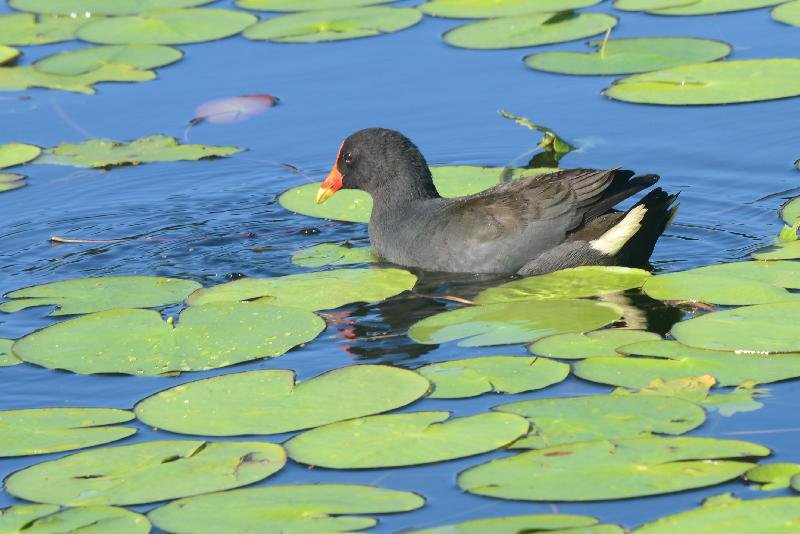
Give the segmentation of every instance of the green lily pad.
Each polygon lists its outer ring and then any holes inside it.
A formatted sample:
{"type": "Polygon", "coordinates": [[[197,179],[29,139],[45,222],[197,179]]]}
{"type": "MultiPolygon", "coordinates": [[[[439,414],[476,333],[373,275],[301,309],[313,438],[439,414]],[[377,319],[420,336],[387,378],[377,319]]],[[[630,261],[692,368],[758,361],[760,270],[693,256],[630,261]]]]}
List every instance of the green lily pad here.
{"type": "MultiPolygon", "coordinates": [[[[427,529],[409,531],[408,534],[483,534],[487,533],[502,534],[533,533],[544,534],[552,531],[563,534],[582,527],[597,527],[597,519],[586,516],[559,514],[543,514],[535,515],[513,516],[481,519],[427,529]]],[[[579,532],[594,533],[593,530],[578,530],[575,534],[579,532]]]]}
{"type": "Polygon", "coordinates": [[[173,63],[181,59],[183,54],[180,50],[170,47],[160,45],[141,44],[137,45],[115,45],[91,47],[63,52],[40,59],[35,64],[35,69],[52,74],[71,76],[88,73],[108,64],[124,64],[143,70],[147,70],[173,63]]]}
{"type": "Polygon", "coordinates": [[[75,39],[77,30],[92,20],[85,17],[75,17],[37,16],[25,13],[15,13],[11,14],[0,15],[0,44],[22,46],[48,44],[75,39]]]}
{"type": "Polygon", "coordinates": [[[450,412],[440,411],[436,412],[418,412],[371,416],[334,423],[307,431],[288,440],[284,445],[290,458],[297,462],[316,466],[339,469],[353,469],[394,467],[439,462],[484,453],[506,446],[527,433],[530,425],[526,419],[512,414],[486,413],[464,417],[450,418],[450,412]]]}
{"type": "Polygon", "coordinates": [[[342,269],[283,276],[271,278],[245,278],[196,291],[189,296],[187,302],[191,307],[215,302],[231,302],[255,299],[259,302],[267,302],[278,305],[313,310],[334,309],[355,302],[377,302],[411,289],[418,279],[406,270],[392,268],[382,269],[364,268],[362,269],[342,269]]]}
{"type": "Polygon", "coordinates": [[[349,9],[323,9],[274,17],[249,27],[244,33],[244,37],[253,40],[265,40],[284,43],[312,43],[334,41],[367,37],[396,32],[413,26],[421,20],[422,15],[417,9],[376,6],[374,7],[360,7],[349,9]]]}
{"type": "Polygon", "coordinates": [[[107,426],[112,424],[130,421],[134,416],[131,412],[124,410],[100,408],[44,408],[0,411],[0,457],[25,456],[67,451],[115,441],[130,436],[136,432],[136,428],[107,426]]]}
{"type": "Polygon", "coordinates": [[[236,5],[241,8],[264,11],[279,12],[289,12],[330,9],[353,8],[387,3],[392,0],[237,0],[236,5]]]}
{"type": "Polygon", "coordinates": [[[0,65],[12,62],[18,58],[21,54],[20,50],[4,45],[0,45],[0,65]]]}
{"type": "Polygon", "coordinates": [[[527,277],[485,290],[478,294],[473,301],[479,304],[487,304],[535,300],[589,297],[640,287],[650,276],[649,271],[624,267],[606,266],[583,266],[558,271],[542,275],[527,277]]]}
{"type": "MultiPolygon", "coordinates": [[[[280,204],[288,210],[313,217],[350,222],[369,222],[372,205],[372,200],[368,193],[358,190],[340,190],[323,204],[316,204],[316,195],[322,182],[316,182],[293,188],[283,193],[278,199],[280,204]]],[[[512,169],[470,166],[434,166],[430,168],[438,193],[445,197],[455,197],[474,194],[499,184],[509,178],[518,178],[524,176],[531,176],[554,171],[558,169],[512,169]]]]}
{"type": "MultiPolygon", "coordinates": [[[[786,202],[781,208],[780,214],[784,222],[788,225],[794,225],[800,222],[800,197],[797,197],[786,202]]],[[[799,2],[797,6],[800,6],[799,2]]]]}
{"type": "Polygon", "coordinates": [[[620,313],[613,306],[586,300],[548,300],[514,302],[466,307],[433,315],[414,324],[409,330],[409,337],[422,344],[437,344],[461,339],[458,345],[464,347],[472,347],[529,342],[548,335],[567,332],[585,332],[600,328],[620,318],[620,313]]]}
{"type": "Polygon", "coordinates": [[[800,302],[782,302],[784,303],[763,304],[710,313],[677,324],[672,328],[672,333],[676,340],[685,345],[712,350],[762,354],[775,353],[800,352],[800,337],[796,326],[800,323],[800,302]]]}
{"type": "Polygon", "coordinates": [[[623,395],[594,395],[590,396],[527,400],[500,405],[493,409],[523,416],[530,420],[532,425],[529,435],[515,442],[512,448],[532,448],[539,449],[569,443],[602,439],[621,439],[647,436],[651,433],[677,435],[685,433],[701,425],[706,419],[705,411],[689,401],[671,397],[623,395]]]}
{"type": "MultiPolygon", "coordinates": [[[[65,143],[53,148],[47,149],[37,163],[99,168],[105,168],[124,165],[135,165],[148,162],[194,160],[225,157],[239,152],[243,149],[231,146],[217,146],[190,144],[182,145],[173,137],[161,135],[151,135],[126,143],[104,139],[92,139],[79,144],[65,143]]],[[[108,68],[124,67],[120,65],[109,65],[108,68]]]]}
{"type": "Polygon", "coordinates": [[[127,65],[109,64],[87,73],[72,76],[58,75],[43,72],[32,66],[4,67],[0,69],[0,90],[13,91],[18,91],[33,87],[62,90],[87,94],[95,94],[94,84],[104,82],[136,82],[149,81],[156,78],[156,74],[151,71],[143,71],[127,65]]]}
{"type": "Polygon", "coordinates": [[[18,505],[0,510],[0,532],[34,534],[57,534],[71,532],[96,533],[103,532],[113,532],[117,534],[148,534],[152,528],[146,516],[121,508],[108,506],[87,506],[62,510],[56,505],[42,504],[44,505],[18,505]]]}
{"type": "Polygon", "coordinates": [[[27,184],[25,175],[14,173],[4,173],[0,172],[0,192],[11,191],[23,187],[27,184]]]}
{"type": "MultiPolygon", "coordinates": [[[[773,463],[771,464],[760,465],[751,469],[745,474],[745,478],[750,482],[756,483],[753,487],[760,490],[767,491],[789,488],[791,485],[791,479],[796,475],[800,474],[800,464],[786,463],[773,463]]],[[[798,516],[798,526],[800,526],[800,516],[798,516]]]]}
{"type": "Polygon", "coordinates": [[[794,26],[800,26],[800,0],[796,0],[784,3],[773,9],[771,13],[772,18],[777,21],[794,26]]]}
{"type": "Polygon", "coordinates": [[[378,257],[374,254],[371,247],[358,247],[348,246],[330,243],[323,243],[295,252],[292,256],[292,263],[304,267],[313,268],[317,268],[329,265],[345,265],[365,263],[373,263],[379,261],[378,257]]]}
{"type": "Polygon", "coordinates": [[[449,31],[443,35],[444,41],[452,46],[473,49],[500,49],[526,47],[572,41],[603,33],[617,25],[617,19],[610,15],[599,13],[588,13],[574,14],[564,17],[559,13],[535,13],[530,14],[496,18],[488,20],[466,24],[449,31]]]}
{"type": "Polygon", "coordinates": [[[659,37],[655,38],[630,38],[588,42],[589,46],[596,48],[597,52],[587,53],[556,51],[539,53],[527,56],[523,61],[532,69],[563,74],[582,75],[605,75],[638,73],[684,65],[713,61],[727,56],[731,51],[730,45],[719,41],[705,39],[682,37],[659,37]]]}
{"type": "Polygon", "coordinates": [[[573,366],[573,373],[577,376],[590,381],[632,388],[644,388],[657,379],[667,380],[679,378],[711,375],[723,386],[734,386],[751,380],[757,383],[766,383],[800,377],[800,354],[784,354],[772,356],[757,354],[739,354],[732,352],[698,349],[686,346],[674,341],[646,341],[621,347],[619,351],[633,355],[622,358],[593,358],[576,362],[573,366]]]}
{"type": "Polygon", "coordinates": [[[240,11],[221,9],[170,9],[151,9],[135,16],[114,17],[89,23],[80,28],[77,33],[78,38],[85,41],[102,44],[160,44],[164,45],[196,43],[216,40],[232,36],[241,32],[246,28],[258,21],[257,17],[240,11]]]}
{"type": "Polygon", "coordinates": [[[10,339],[0,338],[0,367],[4,367],[16,365],[23,362],[14,356],[11,350],[14,340],[10,339]]]}
{"type": "Polygon", "coordinates": [[[262,532],[268,524],[270,532],[292,533],[349,532],[357,531],[375,526],[377,521],[370,517],[359,517],[346,514],[394,513],[413,510],[424,506],[424,499],[415,493],[384,489],[370,486],[355,485],[320,484],[264,487],[229,491],[183,499],[165,505],[150,512],[149,517],[158,528],[171,532],[262,532]]]}
{"type": "Polygon", "coordinates": [[[698,0],[690,3],[686,3],[672,7],[666,7],[658,9],[652,9],[647,12],[654,14],[663,15],[685,16],[688,15],[705,15],[755,9],[771,6],[781,3],[784,0],[698,0]]]}
{"type": "Polygon", "coordinates": [[[181,302],[191,293],[201,287],[199,283],[187,280],[159,277],[137,276],[122,276],[120,277],[99,277],[68,280],[33,286],[13,291],[4,296],[10,300],[0,304],[0,311],[10,313],[37,306],[57,306],[50,316],[81,314],[124,308],[153,308],[181,302]]]}
{"type": "Polygon", "coordinates": [[[5,489],[14,496],[35,502],[51,503],[74,506],[100,504],[130,505],[147,503],[239,487],[262,480],[279,471],[285,464],[286,457],[282,446],[265,442],[216,442],[171,440],[145,442],[132,445],[100,448],[37,464],[14,473],[5,479],[5,489]]]}
{"type": "Polygon", "coordinates": [[[796,531],[800,526],[800,497],[783,497],[764,499],[742,500],[725,495],[706,500],[701,507],[684,512],[664,517],[635,529],[633,534],[673,534],[677,532],[690,532],[694,534],[712,534],[718,532],[737,534],[764,532],[779,533],[796,531]]]}
{"type": "Polygon", "coordinates": [[[421,367],[415,370],[429,380],[434,388],[429,397],[446,399],[471,397],[490,392],[515,394],[544,388],[562,381],[569,375],[569,365],[542,358],[534,358],[519,356],[487,356],[434,363],[421,367]]]}
{"type": "Polygon", "coordinates": [[[749,442],[700,438],[651,438],[604,440],[578,442],[530,451],[488,462],[462,472],[458,478],[459,486],[467,492],[498,498],[543,501],[583,501],[606,500],[663,494],[718,484],[739,476],[755,465],[746,461],[738,461],[733,459],[770,455],[769,449],[749,442]]]}
{"type": "MultiPolygon", "coordinates": [[[[577,148],[572,145],[557,134],[551,129],[543,125],[536,123],[528,118],[514,115],[503,110],[498,110],[498,114],[502,117],[513,121],[517,124],[531,130],[542,134],[542,138],[537,144],[537,146],[544,149],[546,153],[554,153],[553,158],[556,162],[568,153],[573,151],[577,148]]],[[[536,155],[529,165],[536,165],[536,155]]]]}
{"type": "Polygon", "coordinates": [[[621,346],[642,341],[657,340],[661,339],[658,334],[639,330],[617,329],[605,329],[585,334],[581,333],[568,333],[545,337],[536,341],[529,346],[529,351],[535,354],[552,358],[567,359],[580,359],[596,357],[615,357],[622,356],[615,350],[621,346]]]}
{"type": "Polygon", "coordinates": [[[193,382],[165,390],[138,403],[135,408],[136,416],[147,425],[178,433],[218,436],[257,434],[274,434],[295,431],[387,411],[407,405],[425,395],[430,387],[428,381],[412,371],[380,365],[355,365],[334,370],[297,384],[293,371],[283,370],[253,371],[226,375],[193,382]]]}
{"type": "Polygon", "coordinates": [[[629,102],[668,105],[706,105],[750,102],[777,99],[800,95],[800,59],[753,59],[706,63],[676,67],[622,78],[602,93],[611,98],[629,102]]]}
{"type": "Polygon", "coordinates": [[[759,260],[769,261],[778,260],[785,260],[800,259],[800,241],[789,241],[787,242],[780,242],[760,249],[751,254],[754,260],[759,260]]]}
{"type": "Polygon", "coordinates": [[[88,13],[93,17],[99,15],[117,16],[126,15],[134,15],[153,8],[183,8],[196,6],[209,3],[214,0],[114,0],[110,2],[106,0],[9,0],[9,5],[17,10],[43,14],[64,15],[76,14],[82,16],[88,13]]]}
{"type": "Polygon", "coordinates": [[[0,169],[20,165],[36,159],[40,155],[42,150],[38,146],[20,143],[0,144],[0,169]]]}
{"type": "Polygon", "coordinates": [[[755,280],[764,282],[777,287],[796,289],[800,289],[800,263],[789,261],[741,261],[735,262],[718,264],[701,267],[687,271],[708,276],[723,277],[735,277],[747,280],[755,280]]]}
{"type": "Polygon", "coordinates": [[[614,0],[614,8],[624,11],[649,11],[687,5],[694,3],[700,0],[614,0]]]}
{"type": "Polygon", "coordinates": [[[171,319],[165,322],[157,311],[133,309],[110,310],[86,315],[53,325],[23,337],[14,344],[13,349],[16,356],[25,361],[50,368],[64,369],[81,374],[104,373],[120,373],[140,376],[219,368],[250,360],[281,355],[296,346],[314,339],[325,327],[324,321],[310,311],[273,306],[267,303],[217,303],[184,309],[176,326],[171,319]]]}
{"type": "Polygon", "coordinates": [[[453,18],[492,18],[542,12],[553,12],[583,8],[599,3],[601,0],[430,0],[418,6],[419,10],[431,16],[453,18]]]}

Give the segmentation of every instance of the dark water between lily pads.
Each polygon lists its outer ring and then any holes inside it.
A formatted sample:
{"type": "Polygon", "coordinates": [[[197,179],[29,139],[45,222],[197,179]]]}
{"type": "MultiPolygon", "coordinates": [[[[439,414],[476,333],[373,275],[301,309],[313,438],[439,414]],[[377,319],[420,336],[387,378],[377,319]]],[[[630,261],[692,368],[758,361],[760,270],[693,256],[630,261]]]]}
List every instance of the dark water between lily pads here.
{"type": "MultiPolygon", "coordinates": [[[[730,106],[679,108],[633,105],[611,101],[599,95],[612,77],[569,77],[530,71],[520,61],[526,50],[470,51],[447,47],[439,35],[459,22],[427,18],[411,29],[378,38],[317,45],[285,45],[248,41],[240,37],[184,47],[184,60],[159,71],[159,80],[140,84],[102,84],[94,97],[39,89],[26,92],[31,100],[17,101],[10,92],[0,95],[0,142],[20,141],[46,146],[93,137],[131,139],[153,133],[181,136],[196,106],[212,98],[264,92],[281,97],[281,105],[249,121],[230,125],[201,125],[190,130],[191,142],[246,147],[249,151],[217,161],[148,164],[105,172],[43,165],[27,167],[29,186],[0,196],[0,292],[62,279],[110,275],[154,275],[193,279],[207,286],[243,276],[273,276],[305,271],[290,263],[291,252],[322,242],[347,240],[356,245],[368,244],[366,225],[323,221],[289,213],[276,202],[280,192],[325,176],[341,140],[356,129],[376,125],[402,130],[418,144],[432,164],[502,165],[525,162],[538,137],[495,114],[500,107],[548,125],[582,148],[563,159],[562,166],[623,167],[661,174],[664,189],[681,192],[681,208],[675,223],[658,243],[653,260],[660,272],[747,258],[750,251],[771,241],[781,225],[775,210],[800,187],[792,162],[800,156],[800,99],[730,106]],[[101,241],[136,236],[137,240],[92,244],[49,244],[51,235],[101,241]],[[301,168],[303,175],[287,170],[282,163],[301,168]]],[[[526,354],[523,345],[474,349],[416,344],[403,334],[414,321],[450,307],[442,301],[403,295],[380,304],[347,306],[330,317],[328,329],[314,341],[279,358],[168,378],[75,375],[24,364],[0,371],[1,409],[57,406],[130,408],[138,400],[171,386],[209,376],[255,369],[294,369],[301,380],[351,363],[390,363],[409,367],[478,354],[526,354]]],[[[739,481],[677,494],[604,503],[534,503],[493,500],[460,492],[455,483],[457,472],[504,453],[499,452],[432,465],[350,472],[307,468],[293,463],[260,485],[330,482],[363,483],[419,492],[428,504],[415,512],[381,516],[377,531],[387,532],[492,516],[557,512],[592,515],[628,527],[698,505],[704,497],[730,491],[743,498],[765,497],[739,481]]],[[[717,16],[667,18],[625,12],[614,37],[673,35],[705,37],[731,42],[735,59],[797,56],[798,29],[771,22],[765,9],[717,16]]],[[[773,461],[799,462],[797,406],[800,386],[793,382],[770,385],[762,410],[726,417],[710,412],[706,424],[688,435],[746,439],[774,449],[773,461]]],[[[609,392],[611,388],[571,378],[544,391],[499,397],[491,395],[456,401],[426,399],[413,404],[415,410],[451,410],[458,415],[473,414],[512,400],[609,392]]],[[[0,316],[0,337],[17,338],[54,322],[43,307],[0,316]]],[[[650,327],[665,333],[682,312],[661,306],[649,311],[650,327]]],[[[0,476],[63,454],[0,460],[0,476]]],[[[136,424],[140,433],[120,443],[183,437],[136,424]]],[[[80,44],[26,47],[26,61],[80,44]]],[[[440,290],[462,282],[427,277],[422,282],[440,290]]],[[[22,501],[0,492],[0,508],[22,501]]],[[[580,50],[580,42],[551,48],[580,50]]],[[[613,12],[607,2],[592,10],[613,12]]],[[[281,442],[285,436],[268,436],[269,441],[281,442]]]]}

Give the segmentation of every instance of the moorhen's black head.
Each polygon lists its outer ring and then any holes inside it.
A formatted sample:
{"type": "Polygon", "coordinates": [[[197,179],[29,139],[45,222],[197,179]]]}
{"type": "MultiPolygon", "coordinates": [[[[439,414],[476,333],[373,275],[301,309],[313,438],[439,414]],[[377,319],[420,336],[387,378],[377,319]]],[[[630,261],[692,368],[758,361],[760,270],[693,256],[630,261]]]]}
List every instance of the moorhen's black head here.
{"type": "Polygon", "coordinates": [[[435,198],[438,194],[433,184],[431,173],[423,156],[416,146],[406,137],[397,131],[381,128],[369,128],[358,131],[351,135],[342,143],[332,169],[322,184],[316,198],[317,203],[322,203],[340,189],[360,189],[370,194],[376,202],[392,203],[402,199],[435,198]]]}

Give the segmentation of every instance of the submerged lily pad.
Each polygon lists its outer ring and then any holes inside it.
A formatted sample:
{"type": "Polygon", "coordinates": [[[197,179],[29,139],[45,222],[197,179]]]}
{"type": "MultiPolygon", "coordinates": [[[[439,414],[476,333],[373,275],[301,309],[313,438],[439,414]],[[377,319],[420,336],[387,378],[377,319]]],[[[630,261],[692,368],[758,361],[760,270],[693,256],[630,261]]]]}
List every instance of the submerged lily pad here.
{"type": "Polygon", "coordinates": [[[73,76],[91,72],[108,64],[126,64],[141,70],[147,70],[167,65],[180,60],[183,54],[180,50],[170,47],[160,45],[140,44],[138,45],[114,45],[90,47],[63,52],[40,59],[35,64],[35,68],[43,72],[60,75],[73,76]]]}
{"type": "Polygon", "coordinates": [[[119,16],[124,15],[134,15],[153,8],[181,8],[192,7],[209,3],[214,0],[115,0],[111,1],[105,0],[9,0],[9,5],[18,10],[42,14],[69,15],[75,14],[83,17],[88,13],[93,17],[99,15],[119,16]]]}
{"type": "Polygon", "coordinates": [[[664,517],[635,529],[633,534],[673,534],[677,532],[690,532],[694,534],[712,534],[716,532],[739,533],[772,532],[776,533],[796,531],[800,526],[800,497],[783,497],[764,499],[740,500],[727,495],[705,500],[701,507],[695,509],[664,517]]]}
{"type": "Polygon", "coordinates": [[[555,12],[583,8],[599,3],[602,0],[430,0],[418,6],[419,10],[431,16],[453,18],[489,18],[518,15],[537,12],[555,12]]]}
{"type": "Polygon", "coordinates": [[[12,62],[18,58],[21,54],[20,50],[4,45],[0,45],[0,65],[12,62]]]}
{"type": "Polygon", "coordinates": [[[347,9],[324,9],[274,17],[249,27],[244,33],[244,37],[253,40],[265,40],[284,43],[310,43],[334,41],[367,37],[396,32],[417,24],[423,16],[417,9],[376,6],[347,9]]]}
{"type": "Polygon", "coordinates": [[[532,422],[530,434],[514,443],[513,448],[544,448],[562,444],[601,439],[620,439],[647,436],[652,433],[678,435],[685,433],[701,425],[706,419],[705,411],[691,402],[671,397],[610,395],[595,395],[591,396],[528,400],[500,405],[493,409],[523,416],[532,422]]]}
{"type": "Polygon", "coordinates": [[[137,276],[122,276],[120,277],[98,277],[68,280],[33,286],[7,293],[5,297],[12,300],[0,304],[0,311],[10,313],[37,306],[57,306],[50,316],[81,314],[124,308],[153,308],[181,302],[191,293],[201,287],[199,283],[187,280],[159,277],[137,276]]]}
{"type": "Polygon", "coordinates": [[[794,26],[800,26],[800,0],[796,0],[784,3],[773,9],[771,13],[772,18],[777,21],[794,26]]]}
{"type": "Polygon", "coordinates": [[[80,28],[76,35],[82,40],[94,43],[107,44],[183,44],[212,41],[236,35],[259,20],[255,16],[239,11],[220,9],[172,9],[166,8],[149,10],[135,16],[114,17],[90,23],[80,28]]]}
{"type": "Polygon", "coordinates": [[[483,534],[487,533],[504,534],[528,533],[545,534],[552,531],[563,534],[568,533],[576,533],[595,534],[598,526],[596,518],[585,516],[558,514],[542,514],[540,515],[531,515],[500,517],[474,520],[422,530],[412,530],[407,534],[483,534]]]}
{"type": "Polygon", "coordinates": [[[83,16],[77,17],[37,16],[25,13],[14,13],[10,14],[0,15],[0,44],[22,46],[48,44],[75,39],[76,33],[78,29],[92,20],[83,16]]]}
{"type": "Polygon", "coordinates": [[[730,12],[762,8],[778,4],[785,0],[697,0],[692,2],[688,2],[672,7],[665,7],[658,9],[651,9],[647,12],[659,15],[673,15],[677,16],[696,15],[704,15],[730,12]]]}
{"type": "Polygon", "coordinates": [[[87,94],[95,94],[94,84],[104,82],[136,82],[149,81],[156,78],[156,74],[151,71],[143,71],[127,65],[115,64],[110,64],[86,73],[72,76],[51,74],[43,72],[32,66],[4,67],[0,69],[0,90],[18,91],[33,87],[62,90],[87,94]]]}
{"type": "Polygon", "coordinates": [[[615,17],[601,13],[561,14],[563,13],[538,13],[496,18],[467,24],[446,32],[443,37],[445,42],[455,47],[475,49],[499,49],[536,46],[571,41],[603,33],[616,25],[618,21],[615,17]]]}
{"type": "Polygon", "coordinates": [[[334,484],[262,487],[229,491],[183,499],[169,503],[150,512],[148,516],[158,528],[170,532],[263,532],[268,524],[270,532],[292,533],[347,532],[357,531],[375,526],[377,522],[374,518],[352,516],[346,514],[378,514],[410,511],[424,506],[424,499],[415,493],[385,489],[370,486],[334,484]]]}
{"type": "MultiPolygon", "coordinates": [[[[791,486],[791,479],[800,473],[800,464],[784,463],[773,463],[771,464],[760,465],[751,469],[745,474],[745,478],[750,482],[756,483],[756,489],[767,491],[788,488],[791,486]]],[[[798,526],[800,526],[800,514],[798,514],[798,526]]]]}
{"type": "Polygon", "coordinates": [[[569,375],[569,365],[542,358],[535,358],[519,356],[487,356],[434,363],[421,367],[415,370],[430,381],[434,388],[429,398],[462,398],[475,396],[490,392],[514,394],[544,388],[562,381],[569,375]]]}
{"type": "Polygon", "coordinates": [[[544,52],[527,56],[524,61],[532,69],[563,74],[582,75],[599,75],[626,74],[644,72],[684,65],[712,61],[725,57],[731,52],[731,47],[726,43],[713,40],[683,37],[658,37],[654,38],[628,38],[588,42],[589,46],[596,48],[597,52],[585,53],[558,51],[544,52]]]}
{"type": "MultiPolygon", "coordinates": [[[[191,144],[182,145],[173,137],[161,135],[152,135],[126,143],[104,139],[92,139],[79,144],[65,143],[53,148],[47,149],[37,163],[99,168],[106,168],[123,165],[134,165],[142,163],[164,161],[195,160],[224,157],[240,152],[242,149],[231,146],[215,146],[191,144]]],[[[123,67],[118,65],[111,65],[107,68],[123,67]]]]}
{"type": "Polygon", "coordinates": [[[288,12],[330,9],[353,8],[387,3],[392,0],[237,0],[236,5],[241,8],[246,9],[277,12],[288,12]]]}
{"type": "Polygon", "coordinates": [[[567,332],[585,332],[600,328],[620,318],[620,313],[612,306],[588,300],[547,300],[514,302],[466,307],[433,315],[414,324],[409,330],[409,336],[417,342],[425,344],[437,344],[461,339],[458,346],[471,347],[529,342],[544,336],[567,332]]]}
{"type": "Polygon", "coordinates": [[[625,329],[605,329],[585,334],[581,333],[571,333],[559,334],[539,339],[529,346],[529,351],[535,354],[552,358],[567,359],[580,359],[596,357],[617,357],[622,355],[615,350],[619,347],[636,342],[661,339],[659,335],[651,332],[625,329]]]}
{"type": "Polygon", "coordinates": [[[725,61],[683,66],[624,77],[602,92],[610,98],[629,102],[668,105],[703,105],[751,102],[783,98],[800,95],[800,59],[760,59],[725,61]]]}
{"type": "Polygon", "coordinates": [[[36,159],[41,153],[41,148],[37,146],[23,143],[9,143],[0,145],[0,169],[23,164],[36,159]]]}
{"type": "Polygon", "coordinates": [[[10,339],[0,338],[0,367],[4,367],[16,365],[23,362],[14,356],[11,350],[14,340],[10,339]]]}
{"type": "Polygon", "coordinates": [[[526,419],[513,414],[487,413],[464,417],[450,418],[450,412],[439,411],[435,412],[418,412],[371,416],[335,423],[307,431],[290,439],[284,444],[290,458],[300,463],[336,469],[353,469],[394,467],[439,462],[488,452],[508,445],[526,433],[530,425],[526,419]]]}
{"type": "Polygon", "coordinates": [[[27,184],[25,175],[13,173],[4,173],[0,172],[0,192],[11,191],[23,187],[27,184]]]}
{"type": "Polygon", "coordinates": [[[649,271],[624,267],[606,266],[584,266],[557,271],[542,275],[527,277],[485,290],[478,294],[474,301],[479,304],[551,299],[590,297],[640,287],[650,276],[649,271]]]}
{"type": "Polygon", "coordinates": [[[295,308],[283,308],[264,303],[217,303],[184,309],[176,326],[171,319],[164,321],[158,312],[138,309],[118,309],[89,314],[53,325],[23,337],[14,344],[13,351],[20,359],[49,368],[64,369],[81,374],[104,373],[121,373],[141,376],[217,368],[255,359],[278,356],[298,345],[314,339],[325,327],[324,321],[312,312],[295,308]]]}
{"type": "Polygon", "coordinates": [[[282,468],[286,459],[282,446],[264,442],[216,442],[171,440],[145,442],[132,445],[100,448],[37,464],[14,473],[5,479],[5,489],[14,496],[35,502],[52,503],[74,506],[98,504],[133,505],[159,501],[238,487],[265,479],[282,468]]]}
{"type": "Polygon", "coordinates": [[[412,371],[380,365],[357,365],[337,369],[296,384],[294,372],[286,370],[254,371],[224,375],[177,386],[158,393],[138,403],[135,408],[136,416],[148,425],[179,433],[218,436],[257,434],[274,434],[295,431],[387,411],[407,405],[425,395],[430,387],[428,381],[412,371]]]}
{"type": "Polygon", "coordinates": [[[330,243],[323,243],[295,252],[292,256],[292,263],[303,267],[314,268],[330,265],[344,265],[366,263],[373,263],[378,261],[378,257],[374,254],[372,247],[358,247],[348,246],[330,243]]]}
{"type": "Polygon", "coordinates": [[[125,438],[135,433],[136,428],[105,426],[132,420],[134,416],[131,412],[124,410],[101,408],[43,408],[0,411],[0,457],[37,455],[72,450],[110,442],[125,438]]]}
{"type": "Polygon", "coordinates": [[[471,493],[506,499],[545,501],[582,501],[605,500],[655,495],[714,485],[738,477],[755,465],[746,461],[738,461],[733,459],[770,455],[769,449],[752,443],[740,441],[682,437],[678,438],[645,438],[587,441],[550,447],[490,461],[462,472],[458,478],[459,487],[471,493]]]}
{"type": "Polygon", "coordinates": [[[71,532],[114,532],[114,534],[148,534],[152,528],[146,516],[121,508],[109,506],[85,506],[62,510],[56,505],[42,504],[44,505],[18,505],[0,510],[0,532],[35,534],[57,534],[71,532]]]}
{"type": "Polygon", "coordinates": [[[418,279],[408,271],[393,268],[381,269],[362,268],[364,269],[342,269],[292,275],[270,278],[246,278],[196,291],[189,296],[187,302],[191,307],[214,302],[231,302],[255,299],[259,302],[267,302],[277,305],[313,310],[334,309],[355,302],[377,302],[411,289],[418,279]]]}

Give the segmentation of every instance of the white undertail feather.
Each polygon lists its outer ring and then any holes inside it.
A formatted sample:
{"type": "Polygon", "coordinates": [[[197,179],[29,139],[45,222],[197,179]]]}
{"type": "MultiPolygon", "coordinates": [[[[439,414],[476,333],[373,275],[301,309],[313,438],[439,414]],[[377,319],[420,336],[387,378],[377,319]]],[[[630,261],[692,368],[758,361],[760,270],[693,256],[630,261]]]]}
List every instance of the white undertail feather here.
{"type": "Polygon", "coordinates": [[[631,209],[622,220],[597,239],[590,241],[590,246],[594,249],[605,255],[612,255],[617,254],[622,247],[638,232],[641,227],[641,222],[647,211],[644,205],[638,205],[631,209]]]}

